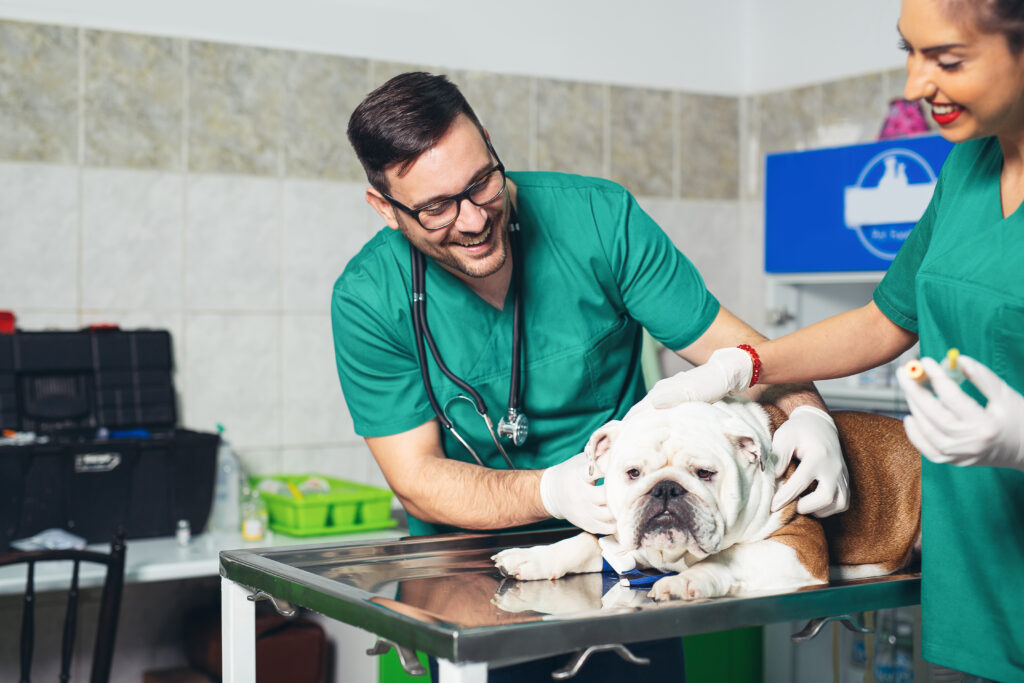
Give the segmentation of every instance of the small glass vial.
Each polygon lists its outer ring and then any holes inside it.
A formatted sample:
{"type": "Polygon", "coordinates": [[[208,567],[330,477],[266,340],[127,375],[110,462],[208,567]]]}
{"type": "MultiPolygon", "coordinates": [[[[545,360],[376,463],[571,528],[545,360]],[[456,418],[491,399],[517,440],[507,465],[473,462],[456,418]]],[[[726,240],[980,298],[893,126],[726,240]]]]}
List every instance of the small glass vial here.
{"type": "Polygon", "coordinates": [[[244,495],[241,510],[241,518],[242,536],[244,540],[261,540],[265,536],[268,518],[266,505],[259,493],[258,489],[250,489],[244,495]]]}
{"type": "Polygon", "coordinates": [[[180,519],[177,523],[175,535],[178,545],[182,546],[186,546],[190,543],[191,535],[190,522],[186,519],[180,519]]]}

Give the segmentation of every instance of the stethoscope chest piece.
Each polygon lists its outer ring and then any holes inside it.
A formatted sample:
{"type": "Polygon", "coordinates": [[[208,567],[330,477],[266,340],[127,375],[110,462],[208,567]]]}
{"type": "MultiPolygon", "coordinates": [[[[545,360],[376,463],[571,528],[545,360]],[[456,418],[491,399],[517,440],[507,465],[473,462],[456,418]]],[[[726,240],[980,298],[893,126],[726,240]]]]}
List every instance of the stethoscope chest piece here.
{"type": "Polygon", "coordinates": [[[513,408],[510,408],[507,414],[499,420],[497,431],[498,435],[510,438],[513,444],[518,447],[525,443],[528,434],[529,426],[529,422],[525,415],[517,411],[513,408]]]}

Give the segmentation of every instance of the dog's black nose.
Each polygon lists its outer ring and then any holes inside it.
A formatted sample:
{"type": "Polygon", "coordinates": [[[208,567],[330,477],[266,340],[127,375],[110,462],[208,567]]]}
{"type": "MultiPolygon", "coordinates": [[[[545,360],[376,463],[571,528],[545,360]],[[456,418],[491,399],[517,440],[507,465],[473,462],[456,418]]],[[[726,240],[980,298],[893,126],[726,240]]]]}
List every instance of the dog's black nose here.
{"type": "Polygon", "coordinates": [[[668,480],[663,480],[655,485],[651,490],[650,495],[655,498],[661,499],[667,502],[676,497],[683,496],[686,492],[681,485],[674,481],[668,480]]]}

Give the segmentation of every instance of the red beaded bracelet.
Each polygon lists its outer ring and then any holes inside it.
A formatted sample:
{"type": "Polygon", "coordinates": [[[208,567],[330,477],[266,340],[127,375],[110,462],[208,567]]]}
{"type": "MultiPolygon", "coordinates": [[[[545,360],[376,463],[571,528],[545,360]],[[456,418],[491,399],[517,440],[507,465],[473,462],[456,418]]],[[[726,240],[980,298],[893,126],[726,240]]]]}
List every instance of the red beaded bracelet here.
{"type": "Polygon", "coordinates": [[[762,368],[761,361],[756,351],[752,346],[746,344],[742,344],[737,347],[747,352],[751,358],[753,368],[752,369],[752,375],[749,387],[753,387],[759,380],[762,368]]]}

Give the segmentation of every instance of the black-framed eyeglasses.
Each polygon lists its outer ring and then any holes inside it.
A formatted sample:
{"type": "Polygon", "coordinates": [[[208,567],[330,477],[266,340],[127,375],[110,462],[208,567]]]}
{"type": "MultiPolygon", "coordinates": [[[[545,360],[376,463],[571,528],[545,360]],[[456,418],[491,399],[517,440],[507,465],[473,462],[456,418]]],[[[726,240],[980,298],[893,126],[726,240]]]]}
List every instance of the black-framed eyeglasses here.
{"type": "Polygon", "coordinates": [[[454,223],[459,216],[462,200],[467,199],[475,205],[481,207],[493,202],[504,194],[506,187],[505,168],[499,160],[494,167],[487,171],[462,192],[430,203],[418,209],[409,208],[385,193],[381,193],[391,204],[413,217],[425,230],[432,231],[443,229],[454,223]]]}

